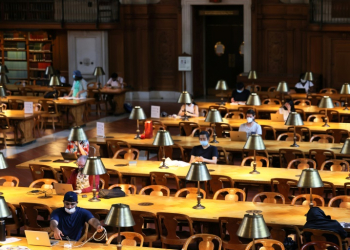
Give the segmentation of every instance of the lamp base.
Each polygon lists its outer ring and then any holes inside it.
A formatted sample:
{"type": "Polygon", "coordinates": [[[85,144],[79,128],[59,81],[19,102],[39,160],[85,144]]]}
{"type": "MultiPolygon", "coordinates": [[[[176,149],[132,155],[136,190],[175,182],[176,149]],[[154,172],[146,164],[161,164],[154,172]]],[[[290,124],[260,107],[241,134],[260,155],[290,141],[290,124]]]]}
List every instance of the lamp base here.
{"type": "Polygon", "coordinates": [[[6,232],[5,221],[6,220],[2,219],[0,221],[0,241],[6,241],[6,232]]]}
{"type": "Polygon", "coordinates": [[[226,102],[221,102],[220,105],[225,106],[226,104],[226,102]]]}
{"type": "Polygon", "coordinates": [[[134,139],[140,139],[142,138],[138,135],[136,135],[134,139]]]}
{"type": "Polygon", "coordinates": [[[182,121],[189,121],[188,117],[186,116],[182,118],[182,121]]]}
{"type": "Polygon", "coordinates": [[[260,174],[260,172],[255,169],[256,170],[254,170],[248,173],[251,174],[260,174]]]}
{"type": "Polygon", "coordinates": [[[214,140],[210,141],[210,143],[219,143],[216,139],[212,139],[214,140]]]}
{"type": "Polygon", "coordinates": [[[296,144],[293,144],[289,147],[301,147],[295,143],[296,144]]]}
{"type": "Polygon", "coordinates": [[[3,192],[0,192],[0,195],[3,195],[3,192]]]}
{"type": "Polygon", "coordinates": [[[165,165],[163,165],[158,168],[160,169],[169,169],[169,167],[165,165]]]}
{"type": "Polygon", "coordinates": [[[350,180],[350,173],[349,176],[344,179],[350,180]]]}
{"type": "Polygon", "coordinates": [[[347,106],[342,110],[349,110],[347,106]]]}
{"type": "Polygon", "coordinates": [[[193,206],[193,209],[205,209],[205,207],[203,205],[199,204],[195,205],[197,206],[193,206]]]}
{"type": "Polygon", "coordinates": [[[122,245],[121,244],[117,244],[117,250],[121,250],[122,249],[122,245]]]}
{"type": "Polygon", "coordinates": [[[89,199],[89,202],[100,202],[101,200],[100,199],[96,197],[91,197],[93,198],[89,199]]]}
{"type": "Polygon", "coordinates": [[[330,124],[329,126],[326,122],[326,124],[322,125],[322,127],[330,127],[330,124]]]}

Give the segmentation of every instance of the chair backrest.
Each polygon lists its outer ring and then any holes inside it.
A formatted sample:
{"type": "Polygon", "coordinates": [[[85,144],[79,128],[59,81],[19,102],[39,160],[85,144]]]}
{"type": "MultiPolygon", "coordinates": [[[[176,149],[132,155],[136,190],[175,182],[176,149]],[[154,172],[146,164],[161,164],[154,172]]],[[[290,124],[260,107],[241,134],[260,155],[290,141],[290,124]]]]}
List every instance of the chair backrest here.
{"type": "Polygon", "coordinates": [[[58,183],[58,181],[54,179],[38,179],[34,181],[28,186],[31,188],[32,188],[40,184],[41,184],[40,188],[47,189],[53,189],[53,185],[51,184],[56,183],[58,183]]]}
{"type": "MultiPolygon", "coordinates": [[[[294,133],[284,133],[280,134],[277,138],[277,141],[293,141],[294,139],[294,133]]],[[[301,141],[301,135],[297,133],[295,135],[297,139],[295,140],[297,141],[301,141]]]]}
{"type": "MultiPolygon", "coordinates": [[[[121,245],[124,246],[137,246],[137,243],[139,243],[141,248],[143,246],[144,238],[141,234],[134,232],[121,232],[120,235],[124,238],[121,242],[121,245]]],[[[108,245],[111,243],[114,238],[118,237],[118,233],[116,233],[108,237],[108,241],[105,243],[108,245]]]]}
{"type": "MultiPolygon", "coordinates": [[[[292,199],[291,205],[295,205],[296,202],[301,199],[305,199],[304,200],[301,205],[305,206],[309,206],[310,204],[310,194],[300,194],[296,196],[292,199]]],[[[312,194],[312,195],[314,206],[320,206],[324,207],[325,203],[324,198],[319,195],[315,194],[312,194]],[[318,199],[318,203],[317,201],[318,199]],[[321,206],[320,204],[321,202],[321,206]]]]}
{"type": "Polygon", "coordinates": [[[130,148],[131,148],[131,146],[128,142],[121,140],[107,140],[106,143],[108,154],[109,158],[112,158],[118,150],[125,147],[130,148]]]}
{"type": "Polygon", "coordinates": [[[21,95],[26,96],[29,94],[32,96],[34,96],[34,92],[32,88],[30,87],[22,87],[21,90],[21,95]]]}
{"type": "Polygon", "coordinates": [[[178,191],[180,188],[180,181],[176,174],[164,172],[150,172],[150,177],[151,185],[160,185],[167,186],[168,182],[168,179],[173,179],[175,180],[176,188],[178,191]]]}
{"type": "Polygon", "coordinates": [[[332,88],[325,88],[321,89],[319,93],[330,94],[337,94],[338,92],[336,89],[332,88]]]}
{"type": "Polygon", "coordinates": [[[126,193],[124,194],[136,194],[137,189],[135,185],[129,184],[114,184],[108,187],[109,190],[115,188],[119,188],[124,192],[126,193]]]}
{"type": "Polygon", "coordinates": [[[295,112],[299,113],[302,118],[303,121],[307,120],[306,119],[306,114],[303,109],[301,109],[295,108],[295,112]]]}
{"type": "Polygon", "coordinates": [[[301,169],[314,168],[316,169],[316,162],[314,160],[307,158],[296,158],[298,159],[294,159],[288,163],[287,169],[290,169],[296,167],[297,169],[301,169]]]}
{"type": "Polygon", "coordinates": [[[5,180],[2,185],[2,186],[7,187],[18,187],[19,183],[19,179],[17,177],[11,176],[0,176],[0,180],[5,180]]]}
{"type": "Polygon", "coordinates": [[[282,202],[282,204],[285,204],[285,198],[282,194],[275,192],[260,192],[253,197],[252,202],[259,202],[258,199],[258,198],[267,197],[261,202],[266,203],[271,203],[276,204],[277,202],[276,197],[277,197],[281,198],[282,202]]]}
{"type": "Polygon", "coordinates": [[[58,111],[57,104],[52,100],[40,99],[42,100],[38,100],[38,103],[42,105],[42,109],[43,111],[57,114],[59,113],[58,111]]]}
{"type": "Polygon", "coordinates": [[[225,188],[218,190],[214,195],[213,199],[215,200],[219,198],[220,197],[222,197],[222,193],[227,193],[224,197],[225,200],[233,201],[237,201],[239,200],[239,196],[236,194],[241,194],[242,198],[242,201],[246,201],[246,194],[244,190],[236,188],[225,188]]]}
{"type": "Polygon", "coordinates": [[[238,110],[239,111],[240,111],[244,113],[245,114],[246,114],[248,110],[252,109],[255,113],[256,115],[256,119],[258,116],[258,114],[256,108],[252,107],[246,107],[244,106],[240,107],[239,105],[238,110]]]}
{"type": "Polygon", "coordinates": [[[237,235],[237,232],[241,223],[242,219],[240,219],[229,217],[219,217],[220,231],[220,236],[223,241],[224,248],[227,249],[235,249],[234,246],[240,245],[243,243],[237,235]]]}
{"type": "Polygon", "coordinates": [[[219,138],[226,137],[227,133],[229,133],[229,131],[232,131],[231,125],[229,123],[225,123],[221,122],[222,123],[210,123],[210,127],[212,127],[214,129],[215,126],[217,137],[219,138]]]}
{"type": "Polygon", "coordinates": [[[246,86],[246,89],[250,91],[251,92],[257,92],[261,91],[261,86],[256,84],[250,84],[246,86]]]}
{"type": "Polygon", "coordinates": [[[144,187],[140,190],[139,195],[146,195],[146,193],[145,192],[150,190],[149,196],[170,196],[170,189],[168,187],[161,185],[150,185],[145,187],[144,187]]]}
{"type": "Polygon", "coordinates": [[[144,238],[145,242],[148,242],[147,237],[149,235],[148,232],[146,236],[145,231],[147,232],[148,231],[147,228],[144,228],[145,221],[150,222],[151,220],[154,224],[155,233],[157,241],[159,233],[158,220],[156,214],[155,214],[151,212],[139,211],[133,210],[131,211],[135,224],[133,227],[133,230],[138,233],[141,234],[144,238]]]}
{"type": "Polygon", "coordinates": [[[45,165],[33,164],[29,164],[29,168],[31,172],[33,180],[41,179],[45,178],[49,178],[56,179],[56,177],[57,171],[52,168],[52,167],[45,165]]]}
{"type": "Polygon", "coordinates": [[[319,114],[313,114],[309,116],[308,115],[307,121],[310,122],[324,122],[325,115],[319,114]]]}
{"type": "MultiPolygon", "coordinates": [[[[211,189],[212,193],[216,193],[219,190],[224,188],[224,183],[228,183],[225,185],[227,185],[231,188],[235,187],[234,186],[234,182],[231,177],[222,175],[211,175],[211,180],[209,181],[210,191],[211,189]]],[[[208,194],[208,189],[207,192],[208,194]]]]}
{"type": "Polygon", "coordinates": [[[179,122],[180,135],[190,136],[191,135],[193,130],[197,128],[200,128],[198,123],[192,122],[179,122]]]}
{"type": "Polygon", "coordinates": [[[229,155],[225,149],[226,148],[217,146],[218,153],[217,164],[224,164],[228,165],[229,163],[229,155]]]}
{"type": "Polygon", "coordinates": [[[178,160],[186,161],[185,156],[185,151],[181,145],[174,143],[173,145],[169,146],[161,146],[159,147],[158,156],[158,160],[162,160],[163,154],[163,149],[165,153],[165,158],[169,157],[170,159],[175,160],[178,155],[178,153],[180,153],[179,157],[181,158],[178,160]]]}
{"type": "Polygon", "coordinates": [[[267,105],[280,105],[282,104],[280,100],[275,98],[271,98],[273,99],[267,99],[263,100],[262,104],[267,105]]]}
{"type": "Polygon", "coordinates": [[[231,119],[245,119],[245,113],[237,111],[232,111],[234,112],[228,112],[224,117],[224,118],[231,119]]]}
{"type": "Polygon", "coordinates": [[[313,159],[316,161],[318,169],[321,167],[322,163],[326,161],[327,160],[332,159],[336,159],[334,152],[330,150],[316,149],[310,149],[309,152],[309,158],[313,159]]]}
{"type": "MultiPolygon", "coordinates": [[[[289,196],[289,192],[291,188],[291,186],[297,186],[298,181],[297,180],[281,178],[272,178],[271,181],[271,191],[274,192],[275,192],[275,185],[277,189],[277,192],[282,194],[285,198],[288,198],[289,196]]],[[[287,201],[289,201],[288,199],[287,201]]]]}
{"type": "Polygon", "coordinates": [[[335,236],[338,240],[339,244],[338,245],[340,249],[341,250],[342,250],[342,240],[340,236],[336,233],[332,231],[326,230],[314,229],[308,228],[304,228],[303,231],[303,233],[308,232],[312,234],[311,237],[311,241],[326,241],[326,239],[325,235],[331,235],[335,236]]]}
{"type": "Polygon", "coordinates": [[[350,196],[346,195],[339,195],[341,196],[336,196],[331,199],[330,200],[328,206],[328,207],[332,207],[333,203],[337,202],[336,201],[340,202],[338,206],[340,208],[350,208],[350,196]]]}
{"type": "MultiPolygon", "coordinates": [[[[5,223],[6,227],[10,225],[8,224],[14,224],[18,230],[19,230],[22,225],[21,224],[22,221],[20,221],[19,216],[18,214],[17,216],[17,208],[13,205],[10,203],[6,202],[7,205],[11,213],[11,217],[9,218],[5,218],[5,223]],[[10,220],[10,222],[6,221],[9,220],[10,220]]],[[[7,231],[11,229],[6,228],[7,231]]]]}
{"type": "Polygon", "coordinates": [[[334,138],[334,142],[337,143],[344,142],[346,138],[350,137],[350,134],[348,130],[342,129],[328,129],[327,128],[326,133],[332,135],[334,138]]]}
{"type": "MultiPolygon", "coordinates": [[[[256,156],[256,161],[257,167],[262,167],[264,166],[269,167],[269,159],[267,157],[261,156],[256,156]]],[[[248,156],[243,159],[241,163],[241,166],[253,166],[254,162],[254,156],[248,156]],[[248,161],[248,165],[246,164],[248,161]]]]}
{"type": "MultiPolygon", "coordinates": [[[[265,250],[270,250],[274,249],[273,246],[273,245],[277,245],[279,246],[281,250],[285,250],[285,248],[282,242],[276,240],[270,239],[259,239],[254,241],[255,244],[262,244],[265,250]]],[[[245,249],[246,250],[250,250],[252,248],[253,242],[253,241],[249,243],[245,249]]]]}
{"type": "Polygon", "coordinates": [[[48,206],[44,204],[22,202],[18,204],[21,208],[22,214],[23,215],[24,227],[26,229],[33,230],[31,229],[38,230],[38,231],[43,230],[43,227],[38,223],[38,219],[39,211],[37,210],[44,210],[48,212],[48,216],[52,213],[52,209],[48,206]]]}
{"type": "Polygon", "coordinates": [[[294,100],[294,105],[303,106],[311,106],[311,101],[307,99],[296,99],[298,100],[294,100]]]}
{"type": "Polygon", "coordinates": [[[183,247],[182,248],[183,250],[187,250],[190,243],[194,241],[195,239],[198,244],[198,239],[202,239],[203,240],[199,243],[198,248],[202,250],[214,250],[214,244],[213,242],[214,240],[218,242],[218,250],[221,250],[222,244],[222,240],[218,236],[210,234],[197,234],[188,238],[183,247]]]}
{"type": "Polygon", "coordinates": [[[267,91],[270,92],[275,92],[277,88],[277,86],[272,86],[270,87],[269,87],[267,91]]]}
{"type": "Polygon", "coordinates": [[[307,141],[311,138],[311,130],[307,127],[303,127],[299,126],[297,127],[288,127],[287,132],[294,132],[294,128],[296,132],[296,133],[300,134],[302,136],[302,140],[307,141]],[[309,139],[306,139],[307,138],[309,139]]]}
{"type": "Polygon", "coordinates": [[[343,160],[334,159],[330,159],[322,163],[320,170],[329,170],[324,168],[329,167],[330,172],[331,171],[344,171],[348,172],[349,170],[349,163],[347,161],[343,160]]]}
{"type": "Polygon", "coordinates": [[[1,103],[0,106],[2,110],[6,110],[7,108],[7,104],[5,103],[1,103]]]}
{"type": "Polygon", "coordinates": [[[315,135],[310,138],[310,142],[327,143],[334,143],[335,138],[331,135],[322,134],[318,134],[316,135],[315,135]]]}
{"type": "MultiPolygon", "coordinates": [[[[325,192],[324,191],[326,188],[327,190],[327,194],[330,190],[330,192],[333,198],[334,197],[336,196],[336,189],[333,183],[331,182],[326,181],[322,181],[324,185],[323,187],[315,188],[312,189],[312,193],[320,196],[323,196],[325,192]]],[[[328,193],[327,195],[329,195],[328,193]]]]}
{"type": "Polygon", "coordinates": [[[123,176],[119,171],[111,169],[106,169],[107,171],[108,172],[104,174],[99,176],[100,180],[104,182],[104,188],[109,188],[109,187],[111,176],[114,176],[118,178],[118,182],[119,184],[123,184],[123,176]]]}
{"type": "Polygon", "coordinates": [[[322,241],[312,241],[307,243],[302,246],[301,250],[306,250],[310,247],[313,247],[313,249],[333,249],[340,250],[340,247],[336,244],[332,242],[322,241]]]}
{"type": "Polygon", "coordinates": [[[287,148],[282,148],[284,149],[279,149],[280,167],[287,167],[287,164],[294,159],[299,158],[306,158],[304,152],[300,150],[287,148]]]}
{"type": "Polygon", "coordinates": [[[9,109],[14,110],[22,110],[24,107],[24,100],[20,99],[8,99],[8,103],[9,109]]]}
{"type": "Polygon", "coordinates": [[[272,135],[272,140],[276,140],[276,131],[274,127],[273,126],[265,125],[261,125],[262,130],[262,134],[261,136],[264,140],[268,139],[267,136],[268,132],[271,131],[272,135]]]}
{"type": "Polygon", "coordinates": [[[75,169],[77,169],[76,167],[60,166],[60,169],[62,173],[62,177],[64,184],[65,182],[66,184],[69,179],[72,173],[75,169]]]}
{"type": "Polygon", "coordinates": [[[138,149],[134,148],[121,148],[116,152],[112,158],[114,159],[123,158],[121,159],[132,160],[137,160],[139,159],[139,155],[140,153],[138,149]]]}
{"type": "MultiPolygon", "coordinates": [[[[183,197],[185,194],[185,198],[191,198],[196,199],[198,196],[198,188],[192,187],[188,187],[190,188],[183,188],[179,190],[175,193],[175,197],[183,197]]],[[[206,192],[202,189],[200,189],[200,192],[203,199],[207,198],[206,197],[206,192]]]]}

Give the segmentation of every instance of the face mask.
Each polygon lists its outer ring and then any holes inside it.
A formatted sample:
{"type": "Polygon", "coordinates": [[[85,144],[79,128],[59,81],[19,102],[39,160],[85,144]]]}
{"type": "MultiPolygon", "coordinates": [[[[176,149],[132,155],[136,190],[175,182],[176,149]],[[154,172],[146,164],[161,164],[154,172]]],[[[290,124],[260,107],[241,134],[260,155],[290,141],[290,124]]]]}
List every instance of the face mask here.
{"type": "Polygon", "coordinates": [[[302,79],[301,82],[302,83],[306,83],[306,80],[302,79]]]}
{"type": "Polygon", "coordinates": [[[235,90],[239,93],[242,93],[243,92],[243,88],[242,90],[237,90],[239,89],[235,90]]]}
{"type": "Polygon", "coordinates": [[[247,117],[247,122],[250,123],[253,121],[253,118],[249,117],[247,117]]]}
{"type": "Polygon", "coordinates": [[[76,211],[76,207],[74,207],[70,209],[66,208],[65,209],[65,210],[68,214],[72,214],[76,211]]]}
{"type": "Polygon", "coordinates": [[[208,145],[208,141],[200,141],[200,144],[205,147],[206,146],[208,145]]]}

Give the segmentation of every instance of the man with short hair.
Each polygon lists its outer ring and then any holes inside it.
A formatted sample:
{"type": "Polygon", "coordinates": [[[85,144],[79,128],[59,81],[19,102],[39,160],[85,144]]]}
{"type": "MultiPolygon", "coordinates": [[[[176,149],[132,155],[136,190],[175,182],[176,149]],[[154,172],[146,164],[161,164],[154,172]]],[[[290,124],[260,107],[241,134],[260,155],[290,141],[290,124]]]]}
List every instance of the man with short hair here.
{"type": "Polygon", "coordinates": [[[242,82],[238,82],[236,86],[238,87],[234,90],[233,91],[231,97],[231,103],[237,103],[246,102],[250,94],[250,91],[244,88],[244,84],[242,82]]]}
{"type": "Polygon", "coordinates": [[[199,137],[200,143],[201,145],[193,147],[192,151],[191,152],[191,156],[190,163],[197,162],[203,162],[211,164],[216,164],[217,162],[218,155],[218,151],[216,147],[211,145],[209,145],[209,134],[207,131],[204,131],[200,132],[199,137]]]}
{"type": "Polygon", "coordinates": [[[64,207],[54,210],[51,215],[50,227],[54,234],[55,239],[60,240],[63,238],[67,237],[71,240],[75,240],[78,241],[81,237],[81,233],[83,229],[86,222],[95,228],[96,228],[97,232],[101,232],[105,229],[101,225],[99,221],[93,216],[91,212],[83,208],[77,207],[78,201],[76,192],[68,191],[64,196],[64,207]]]}

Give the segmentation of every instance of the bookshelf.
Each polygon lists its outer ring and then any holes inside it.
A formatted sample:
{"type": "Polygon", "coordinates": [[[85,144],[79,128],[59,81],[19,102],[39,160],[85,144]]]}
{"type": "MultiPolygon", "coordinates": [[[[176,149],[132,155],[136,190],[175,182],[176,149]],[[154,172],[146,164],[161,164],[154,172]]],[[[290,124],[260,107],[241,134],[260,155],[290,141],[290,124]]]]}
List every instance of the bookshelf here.
{"type": "Polygon", "coordinates": [[[6,65],[9,71],[7,75],[11,83],[23,80],[26,80],[30,82],[36,81],[36,85],[41,85],[48,80],[45,76],[45,69],[52,64],[52,40],[49,39],[47,32],[41,31],[26,32],[4,31],[0,36],[3,39],[1,41],[0,62],[6,65]]]}

